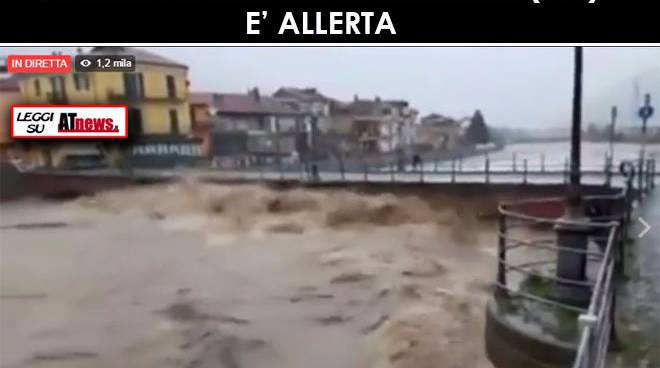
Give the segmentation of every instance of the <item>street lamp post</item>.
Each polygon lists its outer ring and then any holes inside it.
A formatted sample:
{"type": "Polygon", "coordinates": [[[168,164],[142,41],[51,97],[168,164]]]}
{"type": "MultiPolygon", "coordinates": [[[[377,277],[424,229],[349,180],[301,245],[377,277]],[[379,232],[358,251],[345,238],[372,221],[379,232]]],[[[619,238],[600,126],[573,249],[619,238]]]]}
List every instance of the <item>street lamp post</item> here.
{"type": "Polygon", "coordinates": [[[582,88],[582,47],[575,47],[574,54],[574,84],[573,95],[572,118],[571,160],[570,173],[570,184],[573,186],[580,186],[581,134],[581,110],[582,88]]]}
{"type": "Polygon", "coordinates": [[[613,159],[614,153],[614,147],[615,129],[615,125],[618,113],[617,108],[617,106],[612,106],[611,115],[611,121],[609,135],[609,152],[610,162],[611,164],[613,159]]]}
{"type": "Polygon", "coordinates": [[[557,280],[554,286],[554,295],[562,302],[583,307],[589,303],[590,295],[589,289],[581,286],[586,279],[586,251],[588,244],[588,227],[575,224],[589,220],[584,217],[584,205],[582,200],[580,188],[581,111],[582,79],[582,47],[575,47],[574,60],[575,64],[572,115],[571,155],[570,168],[570,185],[566,199],[565,213],[562,222],[558,223],[555,227],[559,249],[556,261],[556,272],[557,280]]]}
{"type": "Polygon", "coordinates": [[[644,104],[639,111],[639,115],[642,120],[641,136],[642,144],[642,159],[644,159],[645,148],[646,144],[646,140],[647,122],[649,118],[653,115],[653,108],[651,105],[651,97],[649,93],[646,93],[644,97],[644,104]]]}
{"type": "Polygon", "coordinates": [[[638,113],[642,120],[641,137],[641,149],[639,161],[638,183],[638,187],[641,192],[642,188],[643,182],[642,176],[642,172],[644,171],[645,160],[646,140],[647,122],[649,118],[653,115],[654,111],[653,107],[651,105],[651,97],[649,93],[646,93],[644,97],[644,105],[640,109],[638,113]]]}

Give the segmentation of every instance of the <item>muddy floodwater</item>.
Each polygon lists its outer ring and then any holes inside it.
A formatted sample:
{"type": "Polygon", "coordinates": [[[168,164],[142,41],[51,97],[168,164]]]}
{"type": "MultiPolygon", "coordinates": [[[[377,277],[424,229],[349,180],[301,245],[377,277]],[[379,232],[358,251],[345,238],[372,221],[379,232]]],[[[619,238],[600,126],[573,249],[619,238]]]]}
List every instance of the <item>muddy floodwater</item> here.
{"type": "Polygon", "coordinates": [[[483,314],[495,268],[495,229],[492,220],[480,220],[458,198],[431,206],[418,197],[396,197],[392,195],[366,195],[337,190],[311,191],[300,189],[277,191],[257,186],[216,186],[188,182],[108,192],[64,202],[32,200],[3,204],[0,225],[0,282],[1,366],[8,368],[35,367],[166,367],[283,368],[490,367],[483,349],[483,314]]]}

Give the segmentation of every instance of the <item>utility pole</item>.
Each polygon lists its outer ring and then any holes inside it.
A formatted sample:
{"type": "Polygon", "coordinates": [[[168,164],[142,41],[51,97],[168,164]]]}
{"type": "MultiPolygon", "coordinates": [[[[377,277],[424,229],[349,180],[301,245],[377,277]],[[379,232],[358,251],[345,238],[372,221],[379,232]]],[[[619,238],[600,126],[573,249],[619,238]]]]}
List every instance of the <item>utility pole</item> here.
{"type": "Polygon", "coordinates": [[[574,82],[573,95],[572,118],[571,160],[570,175],[570,184],[573,186],[580,186],[581,154],[581,116],[582,82],[582,47],[575,47],[574,54],[574,82]]]}

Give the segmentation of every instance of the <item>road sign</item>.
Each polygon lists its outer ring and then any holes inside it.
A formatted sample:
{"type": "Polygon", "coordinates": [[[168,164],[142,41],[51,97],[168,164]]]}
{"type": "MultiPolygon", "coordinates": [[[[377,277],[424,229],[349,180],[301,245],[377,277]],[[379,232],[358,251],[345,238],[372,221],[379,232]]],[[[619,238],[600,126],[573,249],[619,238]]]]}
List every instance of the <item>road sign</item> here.
{"type": "Polygon", "coordinates": [[[647,120],[648,119],[653,115],[654,111],[653,107],[651,106],[644,106],[640,108],[639,113],[640,118],[647,120]]]}
{"type": "Polygon", "coordinates": [[[648,120],[653,114],[654,113],[654,109],[651,105],[650,98],[650,94],[646,94],[645,97],[645,101],[644,105],[640,108],[638,113],[640,117],[644,121],[648,120]]]}

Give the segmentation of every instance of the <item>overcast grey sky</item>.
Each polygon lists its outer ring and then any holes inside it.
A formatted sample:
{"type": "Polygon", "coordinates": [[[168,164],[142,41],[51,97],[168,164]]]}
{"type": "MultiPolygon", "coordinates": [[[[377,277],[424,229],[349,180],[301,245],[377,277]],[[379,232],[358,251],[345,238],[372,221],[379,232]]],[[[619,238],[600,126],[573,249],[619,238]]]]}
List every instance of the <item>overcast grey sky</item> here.
{"type": "MultiPolygon", "coordinates": [[[[148,48],[153,51],[189,65],[192,89],[197,91],[242,92],[257,85],[263,93],[271,93],[281,86],[318,87],[323,94],[349,101],[356,94],[363,98],[406,99],[423,114],[434,112],[461,118],[481,108],[488,124],[524,127],[568,126],[571,114],[573,50],[569,47],[357,47],[209,47],[205,48],[148,48]]],[[[660,48],[602,48],[584,49],[584,121],[607,122],[611,105],[617,103],[622,111],[622,125],[635,124],[630,117],[633,105],[633,79],[640,77],[640,90],[654,92],[655,102],[660,101],[660,48]]],[[[20,48],[0,48],[0,54],[48,52],[52,49],[20,48]]],[[[72,52],[72,48],[59,48],[64,51],[72,52]]]]}

